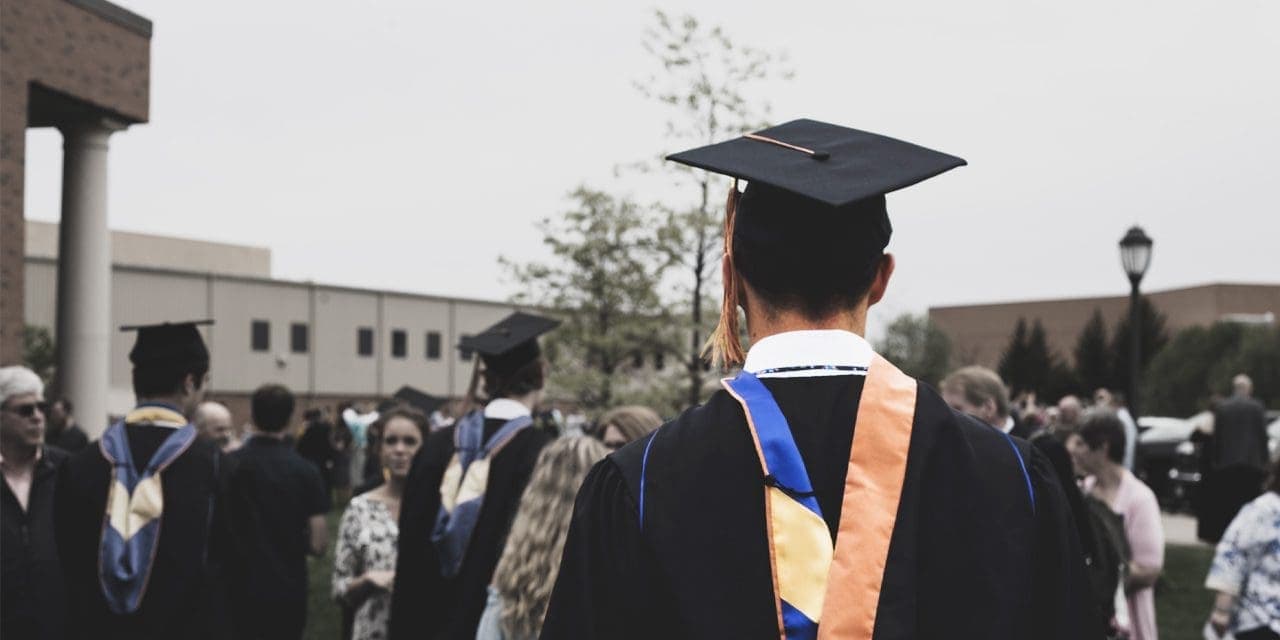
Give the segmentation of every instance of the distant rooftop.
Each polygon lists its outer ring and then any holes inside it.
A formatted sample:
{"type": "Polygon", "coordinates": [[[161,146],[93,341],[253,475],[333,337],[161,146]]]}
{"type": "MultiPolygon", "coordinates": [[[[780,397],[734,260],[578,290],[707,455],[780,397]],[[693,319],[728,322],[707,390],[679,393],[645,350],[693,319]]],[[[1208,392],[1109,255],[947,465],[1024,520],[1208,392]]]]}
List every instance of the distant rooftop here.
{"type": "MultiPolygon", "coordinates": [[[[271,278],[271,250],[266,248],[119,231],[111,231],[112,263],[118,265],[246,277],[271,278]]],[[[25,255],[29,257],[56,259],[58,255],[58,224],[27,219],[25,255]]]]}

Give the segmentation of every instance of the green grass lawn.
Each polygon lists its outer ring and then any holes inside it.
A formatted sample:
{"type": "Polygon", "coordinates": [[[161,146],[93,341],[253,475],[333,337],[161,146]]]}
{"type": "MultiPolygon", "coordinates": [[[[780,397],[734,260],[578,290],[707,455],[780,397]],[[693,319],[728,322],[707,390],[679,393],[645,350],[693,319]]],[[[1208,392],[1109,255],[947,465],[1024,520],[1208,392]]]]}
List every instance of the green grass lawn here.
{"type": "Polygon", "coordinates": [[[1156,593],[1157,619],[1161,640],[1199,640],[1205,622],[1212,607],[1212,595],[1203,585],[1213,554],[1213,549],[1206,546],[1187,546],[1171,545],[1166,548],[1164,573],[1156,593]]]}
{"type": "Polygon", "coordinates": [[[340,504],[328,516],[330,544],[324,557],[309,558],[309,579],[310,583],[307,622],[304,638],[308,640],[338,640],[341,636],[341,611],[330,596],[330,582],[332,573],[334,550],[337,538],[338,523],[345,506],[340,504]]]}
{"type": "MultiPolygon", "coordinates": [[[[1212,548],[1170,545],[1166,551],[1165,571],[1157,592],[1157,616],[1161,640],[1199,640],[1201,630],[1211,608],[1212,597],[1203,584],[1212,556],[1212,548]]],[[[310,592],[307,625],[305,636],[308,640],[339,640],[341,631],[341,614],[338,607],[329,596],[334,544],[342,508],[338,506],[329,516],[331,545],[323,558],[312,558],[309,563],[310,592]]]]}

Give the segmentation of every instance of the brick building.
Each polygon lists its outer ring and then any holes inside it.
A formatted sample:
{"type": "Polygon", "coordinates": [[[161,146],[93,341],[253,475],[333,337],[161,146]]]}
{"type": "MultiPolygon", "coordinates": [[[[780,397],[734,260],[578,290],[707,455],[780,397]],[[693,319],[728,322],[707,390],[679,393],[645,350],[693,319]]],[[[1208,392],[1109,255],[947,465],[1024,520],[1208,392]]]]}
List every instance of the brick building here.
{"type": "MultiPolygon", "coordinates": [[[[951,338],[953,362],[996,367],[1018,320],[1022,318],[1031,323],[1038,319],[1044,326],[1050,349],[1070,361],[1078,336],[1096,309],[1101,312],[1111,331],[1128,312],[1129,296],[1104,297],[1030,301],[1007,303],[937,307],[929,308],[929,318],[951,338]]],[[[1274,323],[1280,316],[1280,285],[1218,283],[1145,293],[1157,309],[1166,316],[1170,333],[1191,326],[1205,326],[1221,320],[1236,320],[1274,323]]]]}
{"type": "Polygon", "coordinates": [[[59,387],[88,414],[105,414],[108,375],[111,266],[107,209],[107,175],[110,138],[130,126],[149,120],[151,21],[104,0],[0,0],[0,192],[0,363],[18,362],[21,355],[27,284],[24,245],[25,130],[29,127],[55,127],[64,138],[61,230],[58,242],[63,254],[57,273],[60,294],[55,304],[59,352],[60,371],[59,387]]]}

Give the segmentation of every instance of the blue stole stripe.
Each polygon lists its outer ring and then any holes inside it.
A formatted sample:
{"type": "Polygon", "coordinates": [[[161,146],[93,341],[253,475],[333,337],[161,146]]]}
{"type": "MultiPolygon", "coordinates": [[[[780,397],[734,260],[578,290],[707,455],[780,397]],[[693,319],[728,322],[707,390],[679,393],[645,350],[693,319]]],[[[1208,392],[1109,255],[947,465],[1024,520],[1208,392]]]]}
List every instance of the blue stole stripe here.
{"type": "MultiPolygon", "coordinates": [[[[440,504],[431,538],[437,552],[442,576],[451,577],[458,575],[483,505],[488,480],[487,469],[483,478],[484,490],[479,496],[457,503],[452,511],[447,510],[444,504],[440,504]]],[[[459,487],[465,484],[467,470],[477,461],[487,458],[519,432],[533,424],[532,416],[520,416],[506,422],[480,447],[485,421],[482,411],[477,410],[460,420],[455,430],[456,462],[460,468],[459,487]]]]}
{"type": "Polygon", "coordinates": [[[784,415],[766,386],[754,374],[744,371],[727,383],[746,405],[767,467],[765,472],[774,477],[795,500],[820,517],[822,513],[816,498],[811,495],[794,495],[812,493],[813,491],[807,471],[784,415]]]}
{"type": "Polygon", "coordinates": [[[1026,484],[1032,512],[1034,516],[1036,510],[1036,500],[1032,482],[1027,471],[1023,457],[1012,437],[1007,433],[1000,431],[1005,438],[1013,450],[1026,484]]]}
{"type": "MultiPolygon", "coordinates": [[[[100,546],[100,580],[104,596],[110,609],[117,614],[133,613],[140,607],[152,568],[159,537],[162,514],[157,514],[133,532],[118,531],[113,524],[111,516],[111,494],[115,489],[109,488],[107,510],[100,546]]],[[[130,499],[140,483],[154,476],[159,482],[159,474],[191,445],[196,437],[195,427],[190,424],[173,430],[154,453],[141,474],[136,470],[123,421],[112,425],[103,435],[99,445],[103,455],[113,467],[111,478],[113,484],[117,483],[127,489],[130,499]]]]}
{"type": "Polygon", "coordinates": [[[807,617],[784,600],[781,600],[782,615],[786,640],[817,640],[817,626],[807,617]]]}

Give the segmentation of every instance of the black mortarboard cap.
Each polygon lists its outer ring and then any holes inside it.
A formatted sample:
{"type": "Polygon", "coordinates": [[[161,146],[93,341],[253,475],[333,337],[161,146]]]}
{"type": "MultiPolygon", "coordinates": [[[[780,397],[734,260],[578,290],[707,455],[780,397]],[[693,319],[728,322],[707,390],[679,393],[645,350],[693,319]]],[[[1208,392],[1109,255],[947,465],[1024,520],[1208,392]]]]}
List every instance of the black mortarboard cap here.
{"type": "Polygon", "coordinates": [[[461,340],[459,346],[479,353],[487,368],[500,372],[511,373],[540,357],[541,353],[537,338],[558,326],[560,321],[523,312],[515,312],[477,335],[465,337],[461,340]]]}
{"type": "Polygon", "coordinates": [[[129,354],[130,361],[137,367],[162,366],[187,366],[192,365],[207,367],[210,359],[210,354],[197,327],[204,325],[213,325],[213,320],[194,321],[145,325],[122,326],[119,330],[137,332],[137,337],[135,343],[129,354]]]}
{"type": "Polygon", "coordinates": [[[670,155],[669,160],[755,183],[766,184],[835,207],[840,207],[875,196],[880,196],[914,184],[966,164],[963,159],[886,136],[807,119],[799,119],[734,139],[670,155]]]}
{"type": "MultiPolygon", "coordinates": [[[[883,196],[965,164],[963,159],[881,135],[807,119],[800,119],[718,143],[674,154],[668,160],[749,181],[743,194],[731,194],[726,230],[726,249],[733,255],[735,267],[749,283],[765,291],[803,294],[806,289],[822,290],[819,280],[843,273],[866,274],[882,254],[892,232],[883,196]]],[[[712,337],[729,364],[741,361],[736,326],[736,294],[727,289],[721,323],[712,337]]]]}
{"type": "Polygon", "coordinates": [[[440,407],[446,402],[446,398],[434,396],[430,394],[410,386],[402,386],[402,387],[393,394],[393,398],[418,410],[428,416],[440,407]]]}

